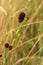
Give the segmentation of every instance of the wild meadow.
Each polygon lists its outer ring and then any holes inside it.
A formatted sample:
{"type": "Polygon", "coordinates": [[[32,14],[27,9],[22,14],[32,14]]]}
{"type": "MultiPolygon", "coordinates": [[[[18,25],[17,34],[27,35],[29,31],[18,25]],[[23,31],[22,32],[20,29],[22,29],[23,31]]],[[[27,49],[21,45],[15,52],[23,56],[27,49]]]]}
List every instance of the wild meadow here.
{"type": "Polygon", "coordinates": [[[0,65],[43,65],[43,0],[0,0],[0,65]]]}

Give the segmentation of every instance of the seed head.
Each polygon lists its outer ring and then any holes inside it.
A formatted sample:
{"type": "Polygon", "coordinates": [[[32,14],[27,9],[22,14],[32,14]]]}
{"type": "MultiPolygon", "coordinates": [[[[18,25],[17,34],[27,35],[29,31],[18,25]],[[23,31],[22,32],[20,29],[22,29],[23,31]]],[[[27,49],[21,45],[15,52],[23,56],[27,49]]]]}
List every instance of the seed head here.
{"type": "Polygon", "coordinates": [[[18,20],[20,23],[24,20],[25,16],[25,13],[23,12],[22,11],[19,15],[18,20]]]}
{"type": "Polygon", "coordinates": [[[2,57],[1,53],[0,56],[1,57],[2,57]]]}
{"type": "Polygon", "coordinates": [[[10,50],[12,50],[12,46],[10,44],[9,49],[10,50]]]}
{"type": "Polygon", "coordinates": [[[9,48],[9,44],[7,43],[5,43],[5,48],[9,48]]]}

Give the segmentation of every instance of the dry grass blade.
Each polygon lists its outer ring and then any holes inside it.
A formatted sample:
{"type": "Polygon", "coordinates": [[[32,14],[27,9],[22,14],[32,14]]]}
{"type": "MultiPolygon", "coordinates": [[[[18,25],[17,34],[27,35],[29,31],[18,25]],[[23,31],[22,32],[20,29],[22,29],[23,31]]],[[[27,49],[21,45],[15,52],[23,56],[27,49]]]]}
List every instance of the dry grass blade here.
{"type": "Polygon", "coordinates": [[[0,11],[1,11],[6,15],[7,15],[7,11],[2,7],[0,5],[0,11]]]}

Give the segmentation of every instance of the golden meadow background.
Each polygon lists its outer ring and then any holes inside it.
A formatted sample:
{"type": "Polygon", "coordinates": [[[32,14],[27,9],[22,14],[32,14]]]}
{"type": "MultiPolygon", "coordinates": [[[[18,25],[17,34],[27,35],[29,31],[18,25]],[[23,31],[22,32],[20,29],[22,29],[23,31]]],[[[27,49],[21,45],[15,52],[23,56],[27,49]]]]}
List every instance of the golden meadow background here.
{"type": "Polygon", "coordinates": [[[0,54],[2,54],[2,57],[0,57],[0,65],[43,65],[43,0],[0,0],[0,54]],[[21,12],[24,12],[25,14],[25,18],[22,23],[19,23],[18,18],[18,17],[21,12]],[[9,50],[4,47],[5,42],[6,43],[10,43],[8,44],[12,45],[12,50],[9,51],[9,50]]]}

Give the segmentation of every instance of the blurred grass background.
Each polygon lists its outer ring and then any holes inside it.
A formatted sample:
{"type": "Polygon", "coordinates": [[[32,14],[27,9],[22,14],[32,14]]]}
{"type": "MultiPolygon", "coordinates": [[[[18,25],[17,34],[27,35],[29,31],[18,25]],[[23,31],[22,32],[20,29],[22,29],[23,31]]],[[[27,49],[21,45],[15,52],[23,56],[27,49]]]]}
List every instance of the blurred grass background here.
{"type": "Polygon", "coordinates": [[[2,54],[2,57],[0,59],[0,65],[43,65],[43,0],[24,0],[26,1],[22,0],[0,0],[0,54],[2,54]],[[25,18],[23,22],[21,23],[19,23],[18,18],[20,12],[24,12],[25,14],[25,18]],[[10,51],[7,49],[5,49],[4,45],[6,42],[10,44],[11,46],[12,44],[12,48],[13,47],[11,51],[10,51]],[[26,18],[30,17],[29,18],[29,19],[26,18]]]}

